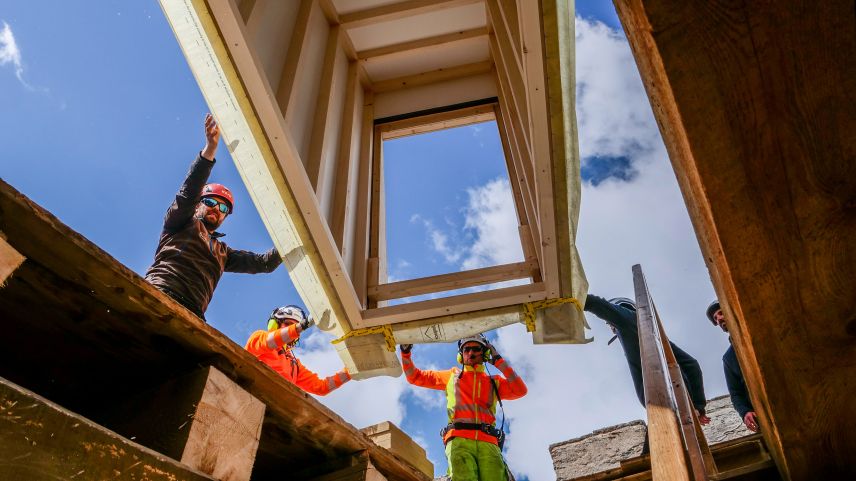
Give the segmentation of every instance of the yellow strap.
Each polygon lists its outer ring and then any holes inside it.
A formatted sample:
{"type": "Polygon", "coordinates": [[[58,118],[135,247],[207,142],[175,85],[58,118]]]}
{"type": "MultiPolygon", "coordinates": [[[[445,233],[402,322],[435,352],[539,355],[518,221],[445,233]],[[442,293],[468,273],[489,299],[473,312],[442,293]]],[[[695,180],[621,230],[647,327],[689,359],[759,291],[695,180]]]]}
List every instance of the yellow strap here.
{"type": "Polygon", "coordinates": [[[535,322],[536,318],[535,311],[541,309],[569,303],[576,305],[579,310],[582,311],[583,307],[577,299],[572,297],[567,297],[563,298],[559,298],[536,301],[523,304],[523,318],[528,332],[533,332],[536,330],[536,326],[535,322]]]}
{"type": "Polygon", "coordinates": [[[379,333],[384,335],[387,350],[391,352],[395,352],[396,343],[391,325],[381,325],[383,326],[378,326],[353,330],[341,337],[332,341],[332,344],[337,344],[351,337],[363,336],[373,334],[377,334],[379,333]]]}

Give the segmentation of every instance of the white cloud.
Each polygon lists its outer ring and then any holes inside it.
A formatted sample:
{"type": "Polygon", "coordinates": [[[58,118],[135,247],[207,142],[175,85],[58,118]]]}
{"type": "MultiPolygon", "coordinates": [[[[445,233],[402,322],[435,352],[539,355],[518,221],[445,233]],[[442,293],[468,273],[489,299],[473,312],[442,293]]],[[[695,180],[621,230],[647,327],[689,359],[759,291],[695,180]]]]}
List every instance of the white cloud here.
{"type": "Polygon", "coordinates": [[[498,178],[480,187],[468,189],[469,202],[466,211],[465,227],[475,232],[475,242],[467,249],[468,253],[462,264],[462,268],[466,270],[495,265],[523,261],[523,253],[519,242],[518,223],[509,181],[502,178],[498,178]]]}
{"type": "Polygon", "coordinates": [[[2,22],[3,27],[0,31],[0,67],[9,64],[14,68],[16,77],[29,91],[34,89],[26,82],[23,77],[24,70],[21,53],[11,28],[6,21],[2,22]]]}
{"type": "Polygon", "coordinates": [[[410,220],[412,223],[421,222],[425,228],[428,234],[428,238],[432,247],[437,253],[441,254],[447,263],[454,264],[458,262],[462,255],[462,251],[455,246],[450,245],[448,236],[439,229],[435,227],[431,221],[422,217],[415,213],[410,220]]]}

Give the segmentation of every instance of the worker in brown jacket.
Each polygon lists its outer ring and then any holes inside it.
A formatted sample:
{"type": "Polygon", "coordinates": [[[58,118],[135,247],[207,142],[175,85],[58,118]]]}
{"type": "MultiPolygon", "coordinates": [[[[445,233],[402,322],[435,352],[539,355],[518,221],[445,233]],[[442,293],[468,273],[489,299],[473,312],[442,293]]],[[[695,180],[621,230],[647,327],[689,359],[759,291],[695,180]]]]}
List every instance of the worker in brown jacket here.
{"type": "Polygon", "coordinates": [[[215,163],[215,155],[220,136],[219,127],[211,115],[207,114],[205,120],[206,145],[192,165],[183,184],[166,214],[162,231],[153,263],[146,273],[145,279],[204,320],[204,314],[223,271],[246,273],[268,273],[274,271],[283,261],[275,248],[263,254],[232,249],[219,239],[225,235],[215,231],[233,210],[234,200],[231,191],[221,184],[205,184],[215,163]]]}

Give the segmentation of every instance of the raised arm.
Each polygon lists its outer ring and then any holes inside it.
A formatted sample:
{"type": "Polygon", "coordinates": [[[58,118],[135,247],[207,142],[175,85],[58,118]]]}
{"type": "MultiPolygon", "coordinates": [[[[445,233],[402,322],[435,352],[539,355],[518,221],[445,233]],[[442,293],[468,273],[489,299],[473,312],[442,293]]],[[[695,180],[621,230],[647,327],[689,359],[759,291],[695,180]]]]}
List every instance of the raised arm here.
{"type": "Polygon", "coordinates": [[[225,271],[231,272],[256,274],[257,273],[268,273],[272,272],[282,263],[282,259],[276,248],[272,248],[263,254],[260,254],[242,250],[237,250],[227,247],[227,257],[225,267],[225,271]]]}
{"type": "Polygon", "coordinates": [[[501,399],[506,400],[511,400],[518,399],[527,394],[528,389],[522,379],[516,373],[504,358],[498,352],[492,344],[487,344],[492,354],[489,362],[495,366],[502,374],[504,378],[500,376],[493,376],[497,384],[497,390],[501,399]]]}
{"type": "Polygon", "coordinates": [[[613,325],[616,329],[636,329],[636,320],[635,313],[628,309],[611,303],[599,296],[588,294],[586,297],[585,311],[589,312],[613,325]]]}
{"type": "Polygon", "coordinates": [[[299,324],[293,324],[270,332],[261,331],[257,331],[248,339],[245,349],[255,354],[267,350],[276,350],[298,339],[302,330],[299,324]]]}
{"type": "Polygon", "coordinates": [[[214,120],[211,114],[207,114],[205,120],[205,132],[206,142],[205,146],[191,166],[189,171],[172,204],[165,215],[164,224],[164,229],[168,231],[174,231],[179,229],[192,219],[197,205],[200,200],[201,192],[209,177],[215,161],[214,155],[219,141],[220,134],[219,127],[214,120]]]}
{"type": "Polygon", "coordinates": [[[444,391],[453,371],[449,370],[444,371],[424,370],[418,369],[414,364],[411,358],[411,351],[412,345],[401,345],[401,352],[402,366],[408,382],[417,386],[444,391]]]}
{"type": "Polygon", "coordinates": [[[318,395],[324,396],[337,389],[347,382],[351,380],[349,372],[344,368],[335,374],[322,379],[316,373],[306,368],[297,358],[296,362],[297,376],[295,380],[295,384],[307,392],[318,395]]]}

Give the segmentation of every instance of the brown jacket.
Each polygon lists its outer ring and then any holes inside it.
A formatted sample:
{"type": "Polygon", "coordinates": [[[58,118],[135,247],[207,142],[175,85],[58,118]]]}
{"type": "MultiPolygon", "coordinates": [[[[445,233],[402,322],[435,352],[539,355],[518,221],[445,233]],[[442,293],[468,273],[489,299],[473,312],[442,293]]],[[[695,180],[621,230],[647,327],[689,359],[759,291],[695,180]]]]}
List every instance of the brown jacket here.
{"type": "Polygon", "coordinates": [[[197,156],[179,192],[166,214],[162,231],[153,263],[146,273],[145,279],[156,287],[165,292],[202,318],[223,271],[247,273],[272,272],[281,264],[282,260],[275,247],[264,254],[232,249],[219,239],[225,235],[217,232],[210,234],[200,219],[194,217],[196,207],[200,201],[202,189],[206,183],[215,162],[197,156]]]}

